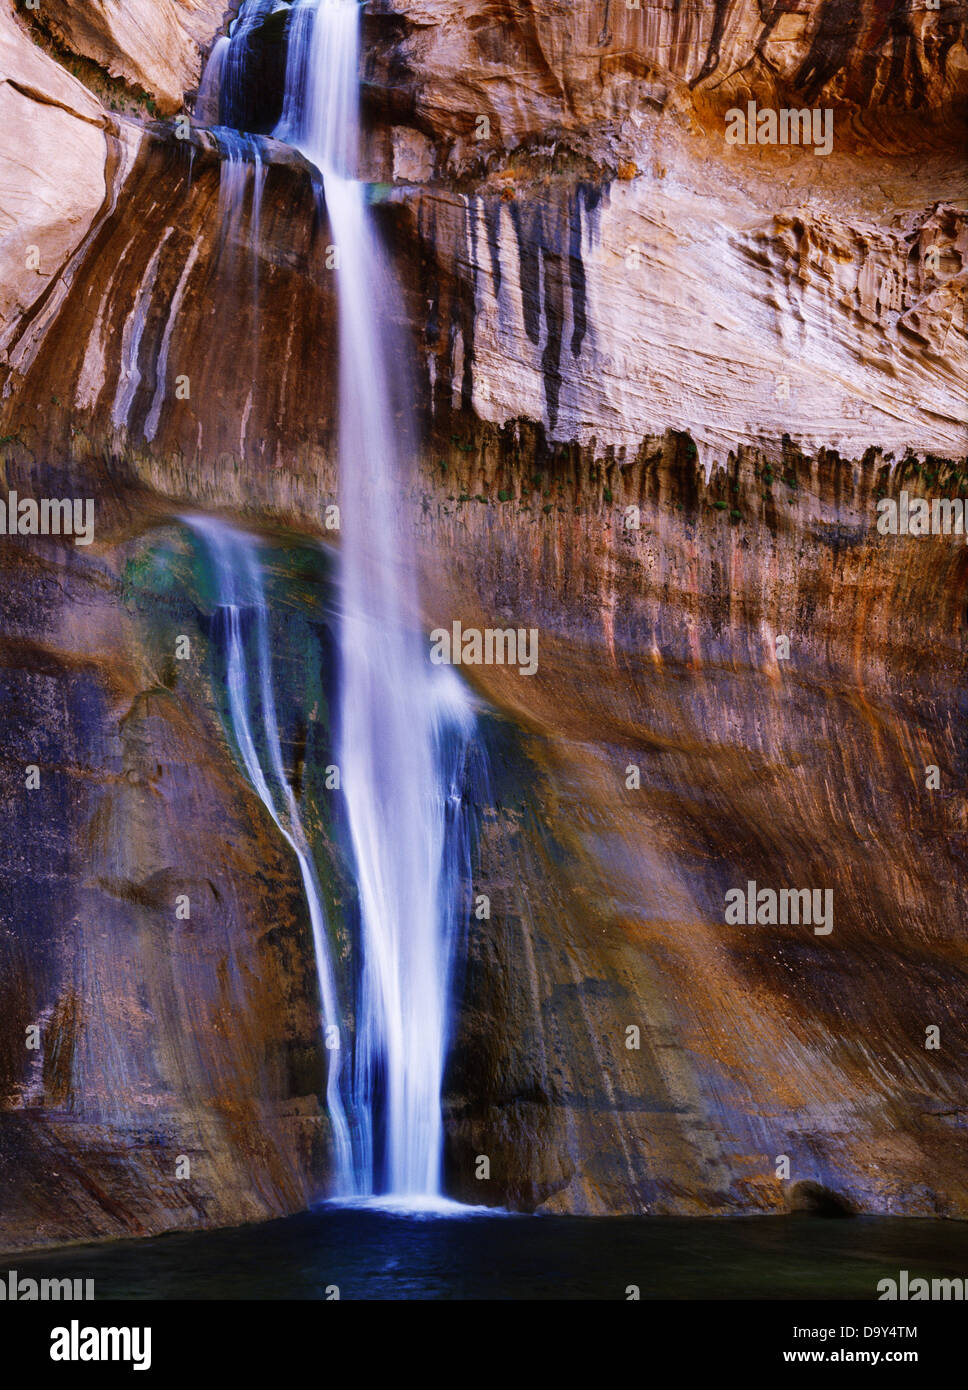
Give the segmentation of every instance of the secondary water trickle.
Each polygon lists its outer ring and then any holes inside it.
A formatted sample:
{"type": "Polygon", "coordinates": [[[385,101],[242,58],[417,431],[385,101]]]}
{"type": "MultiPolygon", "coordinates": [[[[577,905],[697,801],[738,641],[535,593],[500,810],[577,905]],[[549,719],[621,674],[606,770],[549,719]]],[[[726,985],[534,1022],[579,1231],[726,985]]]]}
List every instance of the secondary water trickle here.
{"type": "MultiPolygon", "coordinates": [[[[311,923],[324,1027],[341,1029],[342,1019],[330,958],[324,907],[315,867],[297,803],[284,769],[273,681],[267,605],[257,545],[252,539],[219,520],[195,516],[185,519],[204,543],[215,581],[218,610],[223,623],[224,673],[230,729],[249,780],[276,826],[297,857],[311,923]]],[[[328,1051],[329,1064],[326,1098],[333,1133],[336,1185],[340,1193],[356,1190],[349,1127],[341,1092],[340,1049],[328,1051]]]]}

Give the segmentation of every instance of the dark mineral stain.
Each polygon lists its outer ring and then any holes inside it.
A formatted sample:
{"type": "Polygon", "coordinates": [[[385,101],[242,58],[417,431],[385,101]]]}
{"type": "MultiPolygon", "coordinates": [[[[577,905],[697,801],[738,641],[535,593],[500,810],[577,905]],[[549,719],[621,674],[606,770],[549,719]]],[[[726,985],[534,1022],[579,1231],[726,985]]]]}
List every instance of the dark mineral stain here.
{"type": "Polygon", "coordinates": [[[579,357],[588,327],[587,317],[586,280],[582,254],[583,230],[583,212],[588,219],[594,216],[601,201],[601,191],[592,184],[580,184],[575,193],[570,212],[570,249],[569,258],[572,299],[573,327],[571,342],[572,356],[579,357]]]}
{"type": "Polygon", "coordinates": [[[705,60],[700,71],[694,79],[690,82],[690,86],[696,86],[715,70],[719,61],[719,54],[726,21],[732,0],[714,0],[715,10],[712,30],[705,60]]]}
{"type": "Polygon", "coordinates": [[[484,201],[484,208],[486,231],[495,295],[499,297],[502,281],[502,272],[500,256],[500,214],[501,202],[496,199],[489,199],[484,201]]]}
{"type": "Polygon", "coordinates": [[[464,411],[473,411],[474,368],[476,359],[475,346],[475,324],[478,274],[476,216],[470,216],[464,223],[466,239],[465,254],[467,262],[471,268],[471,275],[459,302],[463,349],[461,389],[461,406],[464,411]]]}
{"type": "Polygon", "coordinates": [[[554,243],[543,245],[542,250],[544,273],[544,306],[547,335],[545,347],[542,354],[542,368],[544,376],[546,401],[550,428],[554,430],[557,420],[562,377],[560,368],[561,364],[562,338],[564,311],[564,281],[561,248],[561,223],[556,220],[553,227],[554,243]]]}
{"type": "Polygon", "coordinates": [[[910,90],[910,106],[916,109],[924,104],[926,97],[925,78],[918,59],[918,43],[907,8],[905,0],[896,0],[891,17],[892,45],[891,69],[887,90],[905,90],[905,81],[910,90]]]}
{"type": "Polygon", "coordinates": [[[863,21],[863,15],[855,0],[826,0],[818,28],[810,49],[795,79],[795,86],[802,91],[806,101],[813,101],[832,78],[847,65],[851,52],[857,41],[863,21]]]}
{"type": "Polygon", "coordinates": [[[517,239],[525,332],[535,346],[540,342],[542,313],[547,334],[541,360],[549,425],[553,431],[557,423],[562,380],[561,363],[565,307],[565,258],[567,253],[567,276],[571,294],[573,328],[570,343],[571,355],[579,357],[588,328],[585,272],[582,257],[583,212],[595,211],[601,198],[600,192],[590,186],[581,185],[567,198],[524,207],[516,203],[510,209],[517,239]]]}
{"type": "Polygon", "coordinates": [[[518,244],[520,279],[525,330],[530,341],[536,345],[540,338],[540,266],[542,235],[541,205],[521,205],[516,202],[511,205],[511,214],[518,244]]]}

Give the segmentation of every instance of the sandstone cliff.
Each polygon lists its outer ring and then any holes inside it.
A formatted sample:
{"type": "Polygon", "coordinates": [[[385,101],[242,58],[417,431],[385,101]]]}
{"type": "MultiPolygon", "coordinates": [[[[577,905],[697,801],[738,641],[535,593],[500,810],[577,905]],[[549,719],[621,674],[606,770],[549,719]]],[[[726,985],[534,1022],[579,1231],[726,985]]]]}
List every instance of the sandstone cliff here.
{"type": "MultiPolygon", "coordinates": [[[[423,558],[426,622],[537,625],[543,645],[535,679],[480,667],[494,780],[475,873],[494,916],[471,924],[447,1093],[449,1185],[464,1198],[567,1211],[768,1211],[791,1200],[776,1159],[863,1210],[964,1216],[965,1050],[963,704],[968,566],[955,537],[879,537],[872,523],[883,495],[966,495],[965,6],[842,0],[492,4],[418,0],[366,6],[367,166],[387,255],[403,294],[377,284],[410,348],[425,448],[399,518],[423,558]],[[834,933],[726,926],[723,893],[750,880],[784,886],[823,882],[836,896],[834,933]],[[751,102],[832,110],[833,150],[725,144],[725,112],[751,102]],[[495,1158],[487,1194],[472,1177],[479,1152],[495,1158]]],[[[336,271],[326,266],[331,235],[306,161],[272,138],[273,101],[256,104],[247,143],[153,117],[187,109],[226,6],[168,2],[156,26],[122,23],[110,7],[51,0],[46,31],[0,7],[4,130],[0,162],[0,428],[5,483],[24,494],[93,496],[100,523],[92,551],[4,542],[5,884],[0,1153],[7,1176],[0,1240],[6,1246],[241,1220],[296,1208],[325,1185],[308,931],[296,872],[240,774],[219,724],[206,614],[173,513],[199,506],[315,537],[334,493],[336,271]],[[197,884],[206,908],[190,934],[173,923],[167,902],[180,881],[197,884]],[[24,791],[23,764],[39,762],[55,803],[24,791]],[[167,655],[175,631],[190,634],[197,661],[182,669],[167,655]],[[37,1018],[46,1026],[42,1066],[21,1040],[37,1018]],[[193,1155],[194,1186],[169,1178],[180,1153],[193,1155]]],[[[253,71],[272,72],[276,17],[253,37],[253,71]]],[[[279,601],[308,612],[312,604],[283,565],[279,601]]],[[[293,657],[293,726],[310,722],[293,657]]],[[[320,813],[318,855],[343,893],[320,813]]]]}

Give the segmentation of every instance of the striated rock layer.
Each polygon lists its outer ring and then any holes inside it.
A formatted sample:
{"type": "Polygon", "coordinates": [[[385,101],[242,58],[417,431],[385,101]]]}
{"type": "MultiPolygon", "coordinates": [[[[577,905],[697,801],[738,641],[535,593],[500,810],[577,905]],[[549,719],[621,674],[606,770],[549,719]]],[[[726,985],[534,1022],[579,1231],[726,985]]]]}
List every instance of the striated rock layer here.
{"type": "Polygon", "coordinates": [[[166,116],[182,108],[185,93],[197,86],[202,71],[203,53],[220,27],[228,7],[226,0],[126,0],[120,5],[109,0],[44,0],[31,17],[41,33],[50,35],[71,54],[87,59],[113,78],[121,79],[126,85],[152,98],[166,116]]]}
{"type": "Polygon", "coordinates": [[[876,470],[789,455],[782,479],[749,454],[715,482],[729,510],[720,512],[688,484],[681,444],[660,441],[627,466],[602,471],[598,496],[564,462],[546,458],[542,493],[514,465],[524,441],[491,438],[489,466],[467,484],[484,497],[430,521],[430,553],[454,556],[454,581],[437,592],[434,620],[538,627],[542,654],[534,678],[488,667],[471,672],[481,689],[521,727],[528,771],[509,752],[497,823],[486,832],[482,871],[495,903],[493,924],[473,924],[468,984],[453,1073],[452,1146],[463,1195],[473,1196],[471,1154],[501,1148],[500,1184],[517,1200],[563,1210],[739,1211],[783,1206],[775,1165],[786,1154],[793,1179],[810,1178],[844,1194],[863,1211],[964,1214],[966,1195],[958,1156],[965,1140],[963,891],[959,870],[965,848],[964,752],[959,693],[964,683],[967,566],[962,541],[871,536],[868,519],[876,470]],[[762,887],[821,886],[833,892],[834,930],[725,923],[725,893],[754,880],[762,887]],[[642,530],[624,531],[624,506],[641,507],[642,530]],[[790,636],[791,660],[777,660],[776,638],[790,636]],[[945,1039],[939,1051],[925,1050],[932,1023],[945,1039]],[[641,1050],[627,1048],[628,1026],[642,1027],[641,1050]],[[927,791],[929,767],[940,768],[940,790],[927,791]]]}
{"type": "MultiPolygon", "coordinates": [[[[484,699],[492,778],[473,889],[491,897],[491,918],[469,922],[446,1097],[448,1188],[465,1199],[563,1211],[737,1212],[781,1210],[798,1182],[816,1182],[859,1210],[964,1216],[965,1044],[963,701],[968,574],[962,537],[879,536],[875,506],[886,495],[968,496],[966,433],[965,7],[864,3],[463,4],[367,5],[367,171],[395,279],[374,285],[408,342],[424,448],[399,513],[424,568],[425,625],[537,628],[539,671],[464,668],[484,699]],[[751,101],[832,109],[833,150],[725,144],[725,111],[751,101]],[[725,893],[748,884],[833,890],[834,930],[726,923],[725,893]],[[492,1158],[488,1185],[473,1176],[480,1153],[492,1158]]],[[[73,77],[8,5],[0,7],[4,129],[19,132],[0,149],[0,454],[5,485],[24,495],[93,497],[98,521],[91,549],[6,538],[0,550],[5,735],[0,1116],[0,1245],[11,1247],[245,1220],[292,1210],[326,1188],[327,1162],[310,945],[296,869],[238,770],[219,723],[206,598],[194,588],[171,514],[195,506],[315,536],[337,491],[334,443],[338,277],[323,198],[307,161],[271,138],[270,83],[251,104],[256,140],[141,119],[73,77]],[[204,907],[178,924],[169,903],[185,882],[204,907]],[[191,636],[192,662],[172,662],[175,634],[191,636]],[[42,1054],[23,1049],[24,1029],[43,1023],[42,1054]],[[40,765],[44,794],[24,790],[24,765],[40,765]],[[192,1158],[192,1184],[171,1177],[181,1154],[192,1158]]],[[[57,3],[57,42],[175,112],[194,86],[223,7],[171,2],[149,38],[126,31],[109,7],[57,3]]],[[[324,639],[289,655],[291,709],[321,707],[298,685],[327,660],[324,639]]],[[[335,919],[347,891],[321,813],[312,818],[335,919]]],[[[277,598],[311,620],[296,561],[277,598]]],[[[312,764],[297,731],[285,751],[299,780],[312,764]]]]}
{"type": "Polygon", "coordinates": [[[694,127],[719,128],[723,111],[755,94],[763,105],[834,106],[858,139],[879,131],[899,112],[919,112],[923,138],[954,137],[968,90],[968,11],[962,3],[942,3],[935,10],[916,0],[677,0],[574,0],[566,5],[549,0],[418,0],[399,7],[373,6],[370,70],[387,107],[430,138],[441,167],[464,168],[529,140],[580,136],[634,141],[648,114],[660,110],[694,127]]]}

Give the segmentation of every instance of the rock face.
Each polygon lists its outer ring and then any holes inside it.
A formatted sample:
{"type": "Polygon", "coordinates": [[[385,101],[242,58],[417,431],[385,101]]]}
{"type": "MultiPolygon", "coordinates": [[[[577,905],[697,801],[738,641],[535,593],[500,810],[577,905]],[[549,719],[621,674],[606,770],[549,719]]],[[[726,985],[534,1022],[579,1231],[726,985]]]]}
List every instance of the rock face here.
{"type": "Polygon", "coordinates": [[[191,576],[183,536],[155,531],[151,543],[118,543],[87,559],[82,548],[7,540],[3,548],[3,811],[19,833],[7,843],[0,875],[3,902],[0,1168],[3,1178],[2,1245],[7,1248],[149,1234],[165,1229],[263,1219],[300,1209],[316,1194],[329,1131],[317,1100],[320,1084],[316,987],[304,902],[284,848],[276,841],[264,810],[227,755],[205,667],[173,658],[176,633],[203,651],[210,636],[211,607],[191,576]],[[36,768],[40,786],[27,791],[30,765],[36,768]],[[41,1048],[31,1047],[30,1027],[40,1028],[41,1048]]]}
{"type": "MultiPolygon", "coordinates": [[[[688,431],[707,471],[744,443],[770,449],[787,433],[809,452],[826,447],[859,459],[872,444],[886,453],[964,453],[965,231],[958,138],[963,46],[953,29],[937,54],[930,38],[945,16],[918,19],[918,64],[936,63],[934,84],[877,86],[876,129],[864,136],[859,115],[836,85],[816,99],[832,102],[832,152],[822,158],[799,146],[727,146],[723,119],[702,96],[708,46],[695,29],[691,61],[665,10],[622,11],[621,24],[646,25],[649,62],[678,53],[689,104],[655,98],[650,116],[611,118],[609,106],[571,113],[571,128],[509,151],[498,134],[471,159],[430,157],[448,138],[423,118],[427,85],[457,70],[469,84],[476,69],[459,63],[455,42],[484,44],[485,26],[458,26],[445,6],[428,30],[417,5],[400,16],[371,15],[373,74],[407,92],[412,124],[378,126],[370,145],[372,172],[400,180],[383,215],[401,278],[412,295],[406,319],[422,374],[423,408],[437,420],[458,405],[494,425],[539,414],[549,438],[604,449],[635,450],[644,436],[688,431]],[[923,157],[912,174],[908,150],[917,133],[904,99],[924,110],[923,157]],[[460,175],[413,186],[435,166],[460,175]]],[[[334,372],[313,370],[309,344],[330,352],[335,284],[308,174],[281,147],[261,142],[269,169],[256,238],[255,167],[237,159],[213,163],[211,139],[179,140],[158,126],[146,137],[127,119],[116,125],[113,205],[46,349],[40,339],[55,317],[15,317],[8,330],[10,420],[31,432],[37,428],[36,397],[73,403],[61,423],[44,420],[38,446],[63,450],[65,428],[123,436],[132,450],[182,456],[199,476],[253,469],[245,488],[264,492],[266,465],[310,453],[317,476],[329,451],[334,372]],[[132,392],[122,352],[126,329],[139,379],[132,392]],[[136,229],[129,210],[149,185],[154,195],[136,229]],[[181,405],[174,377],[196,384],[181,405]]],[[[820,6],[824,21],[792,71],[806,73],[854,53],[838,41],[833,6],[820,6]]],[[[749,83],[724,101],[808,101],[808,89],[769,87],[762,60],[742,67],[749,83]]],[[[41,285],[61,268],[56,245],[41,249],[41,272],[20,270],[20,244],[9,247],[14,275],[41,285]]],[[[530,89],[514,42],[504,54],[523,89],[509,109],[528,108],[530,89]]],[[[564,73],[571,38],[542,44],[564,73]]],[[[885,27],[878,43],[890,55],[902,40],[885,27]]],[[[248,42],[261,81],[261,43],[255,30],[248,42]]],[[[71,268],[55,289],[59,310],[75,271],[71,268]]],[[[740,42],[732,13],[723,29],[740,42]]]]}
{"type": "MultiPolygon", "coordinates": [[[[817,1183],[863,1211],[968,1215],[964,1174],[965,1058],[963,703],[968,565],[960,536],[880,536],[873,522],[882,497],[967,495],[964,132],[968,58],[964,7],[828,0],[499,5],[425,0],[365,7],[366,165],[392,274],[373,296],[392,307],[410,352],[424,447],[399,517],[422,557],[426,624],[537,627],[538,674],[481,666],[464,671],[486,699],[494,800],[484,808],[474,888],[491,896],[492,918],[469,923],[446,1094],[448,1186],[461,1198],[562,1211],[777,1211],[817,1183]],[[832,111],[832,149],[726,143],[727,112],[750,103],[832,111]],[[727,922],[725,894],[750,883],[833,892],[833,929],[727,922]],[[488,1191],[473,1177],[479,1153],[493,1159],[488,1191]]],[[[5,484],[24,495],[93,497],[99,522],[92,549],[4,538],[0,553],[6,766],[0,1094],[3,1247],[253,1219],[293,1209],[325,1188],[327,1160],[309,942],[297,871],[240,773],[220,726],[208,607],[171,514],[195,506],[314,536],[338,487],[334,453],[338,271],[314,170],[270,135],[272,82],[241,87],[253,137],[234,139],[112,110],[0,7],[0,113],[19,139],[0,150],[0,431],[5,484]],[[182,881],[203,906],[179,924],[169,905],[182,881]],[[171,661],[174,634],[190,636],[194,661],[171,661]],[[24,765],[39,764],[45,794],[25,791],[24,765]],[[24,1029],[41,1021],[43,1052],[24,1050],[24,1029]],[[192,1158],[191,1184],[172,1178],[178,1155],[192,1158]]],[[[175,112],[194,88],[223,6],[169,2],[150,26],[125,7],[50,1],[57,41],[175,112]]],[[[275,71],[281,12],[268,7],[244,73],[275,71]]],[[[297,674],[323,662],[319,634],[290,655],[291,710],[312,708],[297,674]]],[[[338,918],[344,886],[319,814],[316,849],[338,918]]],[[[279,600],[312,627],[299,575],[280,578],[279,600]]],[[[296,733],[285,745],[295,773],[309,765],[296,733]]]]}
{"type": "Polygon", "coordinates": [[[490,440],[492,467],[465,484],[481,497],[436,520],[428,550],[457,556],[452,591],[440,594],[435,620],[536,625],[543,646],[534,678],[479,667],[480,688],[526,732],[505,758],[499,817],[486,833],[482,860],[495,926],[475,924],[453,1081],[453,1154],[463,1196],[473,1196],[472,1154],[495,1152],[512,1200],[562,1210],[739,1211],[783,1206],[776,1166],[786,1154],[793,1177],[816,1179],[869,1211],[964,1214],[965,1191],[958,1164],[965,1104],[959,858],[964,841],[963,747],[950,696],[964,682],[965,549],[947,536],[921,540],[872,536],[868,520],[877,471],[789,455],[781,476],[748,453],[715,482],[728,511],[692,493],[681,443],[660,441],[626,466],[603,470],[597,489],[575,456],[565,464],[545,455],[543,492],[521,478],[511,441],[490,440]],[[724,895],[753,881],[762,887],[821,885],[833,891],[834,930],[820,937],[807,926],[727,925],[724,895]],[[944,768],[947,793],[927,792],[930,766],[944,768]],[[641,507],[642,530],[625,530],[626,506],[641,507]],[[925,1051],[932,1021],[951,1044],[925,1051]],[[791,661],[777,660],[777,636],[790,635],[791,661]],[[629,1048],[629,1026],[641,1029],[641,1048],[629,1048]]]}
{"type": "Polygon", "coordinates": [[[907,448],[957,457],[964,453],[964,376],[957,346],[965,341],[965,215],[946,199],[883,219],[848,210],[840,197],[822,206],[810,205],[791,178],[776,210],[764,216],[758,209],[778,182],[737,170],[722,192],[701,192],[701,167],[689,170],[683,157],[672,174],[615,183],[605,191],[559,181],[521,188],[510,202],[495,194],[460,198],[433,188],[417,205],[417,226],[447,259],[444,275],[462,280],[468,305],[457,333],[436,344],[434,407],[449,409],[454,380],[475,416],[499,425],[537,409],[550,439],[635,452],[643,436],[672,429],[691,433],[707,472],[743,443],[770,448],[787,433],[809,452],[828,446],[857,459],[873,444],[900,456],[907,448]]]}
{"type": "Polygon", "coordinates": [[[929,113],[952,117],[968,91],[968,17],[962,4],[942,4],[934,10],[914,0],[807,0],[807,4],[777,0],[644,0],[632,6],[623,0],[579,0],[564,6],[553,0],[494,3],[484,0],[417,0],[395,10],[374,5],[372,71],[388,75],[377,89],[390,92],[401,110],[400,88],[408,90],[415,123],[433,137],[444,164],[463,168],[499,149],[510,150],[529,140],[604,134],[640,147],[647,117],[661,110],[710,129],[734,103],[755,94],[764,106],[835,106],[859,138],[900,112],[917,112],[926,127],[929,113]]]}
{"type": "Polygon", "coordinates": [[[0,153],[0,257],[2,261],[0,350],[31,308],[51,289],[55,274],[60,276],[91,226],[107,195],[105,172],[108,155],[107,120],[99,104],[84,86],[37,50],[15,22],[9,6],[0,10],[0,114],[7,130],[18,134],[17,140],[8,139],[0,153]]]}
{"type": "Polygon", "coordinates": [[[109,0],[45,0],[37,14],[44,27],[72,53],[88,58],[113,76],[153,97],[163,115],[168,115],[182,108],[185,92],[196,87],[201,74],[202,54],[220,27],[228,6],[224,0],[126,0],[121,6],[109,0]]]}

